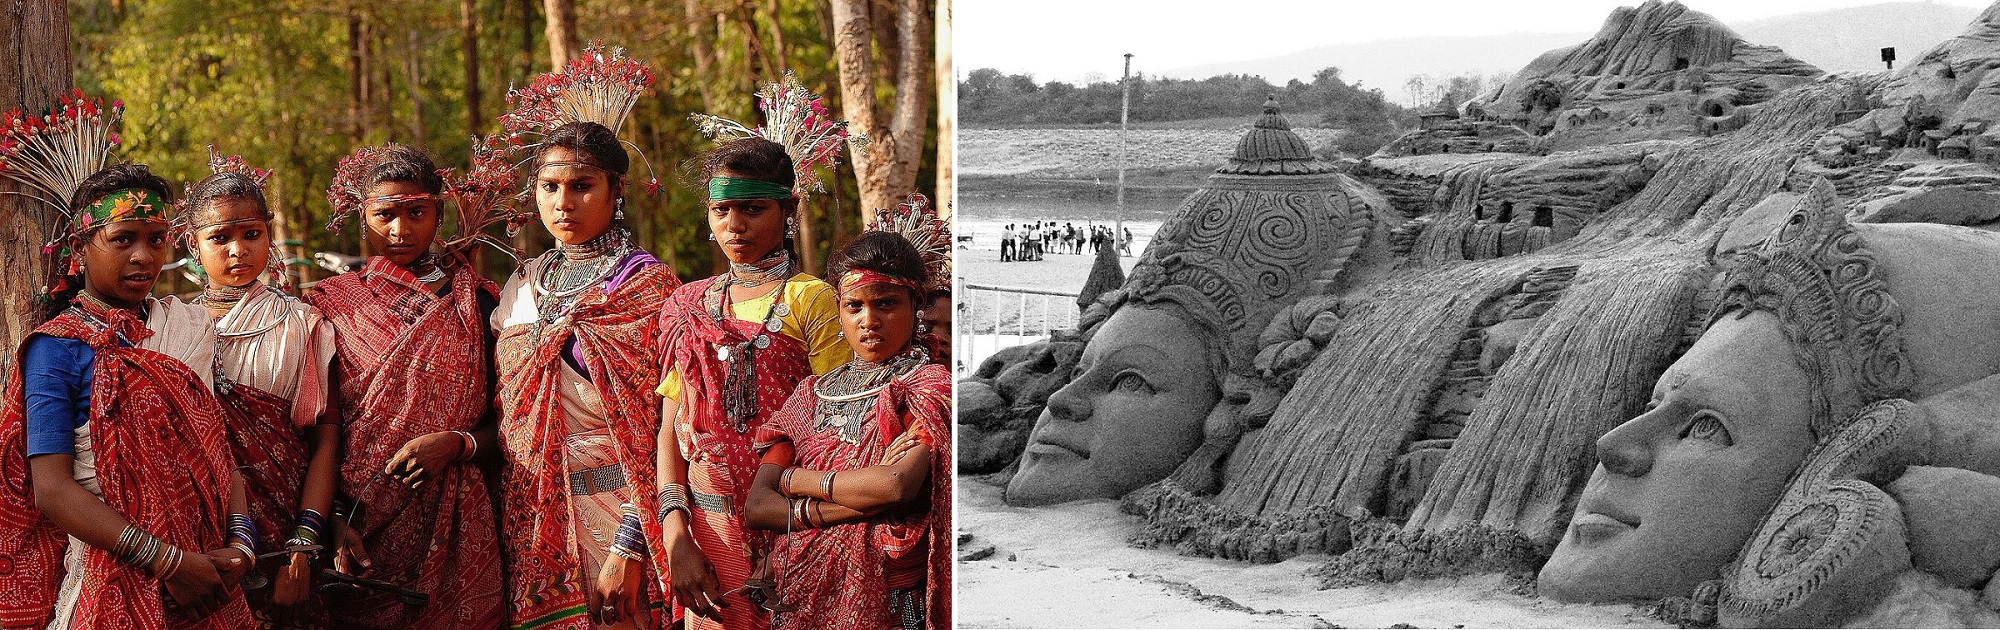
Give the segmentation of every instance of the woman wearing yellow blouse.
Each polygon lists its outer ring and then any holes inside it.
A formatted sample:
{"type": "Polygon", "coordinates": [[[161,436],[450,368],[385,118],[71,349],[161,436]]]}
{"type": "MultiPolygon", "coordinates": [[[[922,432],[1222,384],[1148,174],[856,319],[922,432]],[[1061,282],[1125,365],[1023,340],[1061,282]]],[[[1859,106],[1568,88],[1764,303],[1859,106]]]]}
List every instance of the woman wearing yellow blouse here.
{"type": "Polygon", "coordinates": [[[850,360],[853,351],[841,340],[835,293],[827,283],[797,270],[789,241],[798,221],[794,163],[781,144],[751,136],[720,145],[707,156],[702,173],[708,184],[711,235],[731,262],[729,273],[690,283],[675,291],[665,308],[665,377],[658,391],[664,398],[658,453],[662,538],[668,557],[667,586],[686,609],[695,628],[768,629],[770,616],[744,595],[756,559],[768,549],[769,534],[748,532],[742,524],[743,508],[758,462],[750,437],[781,407],[790,391],[809,374],[823,373],[850,360]]]}

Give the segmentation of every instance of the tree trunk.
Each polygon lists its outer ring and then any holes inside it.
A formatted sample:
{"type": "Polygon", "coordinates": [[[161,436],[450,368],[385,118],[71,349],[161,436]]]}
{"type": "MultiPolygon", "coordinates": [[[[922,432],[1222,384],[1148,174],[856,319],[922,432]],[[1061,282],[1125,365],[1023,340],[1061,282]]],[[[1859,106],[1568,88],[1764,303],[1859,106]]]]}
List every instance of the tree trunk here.
{"type": "Polygon", "coordinates": [[[521,12],[520,71],[517,78],[524,84],[533,73],[533,58],[535,57],[533,47],[533,20],[535,13],[533,9],[533,0],[519,0],[518,5],[521,12]]]}
{"type": "Polygon", "coordinates": [[[376,78],[378,82],[372,95],[381,117],[379,124],[387,135],[386,141],[394,142],[398,138],[393,101],[393,44],[388,42],[387,29],[380,25],[370,24],[371,68],[378,70],[376,78]]]}
{"type": "Polygon", "coordinates": [[[683,0],[684,16],[688,37],[689,46],[694,58],[695,76],[703,107],[703,113],[717,114],[715,90],[711,80],[714,63],[714,51],[713,22],[700,0],[683,0]]]}
{"type": "Polygon", "coordinates": [[[572,60],[580,56],[580,49],[575,21],[574,0],[544,0],[547,24],[545,30],[549,45],[553,71],[560,71],[572,60]]]}
{"type": "Polygon", "coordinates": [[[363,79],[366,74],[362,21],[358,13],[350,10],[348,14],[348,31],[349,83],[348,130],[351,146],[359,146],[363,140],[363,120],[367,91],[366,84],[363,79]]]}
{"type": "MultiPolygon", "coordinates": [[[[0,15],[0,81],[0,111],[17,108],[36,113],[60,102],[72,88],[72,65],[68,24],[68,3],[15,0],[0,15]]],[[[47,264],[40,252],[49,235],[59,228],[60,214],[42,203],[15,194],[0,194],[0,265],[11,271],[0,275],[0,370],[11,370],[17,343],[41,321],[36,297],[45,279],[47,264]]],[[[0,176],[0,191],[19,192],[23,188],[12,180],[0,176]]],[[[122,11],[122,5],[114,5],[114,11],[122,11]]]]}
{"type": "Polygon", "coordinates": [[[927,16],[929,9],[922,0],[898,0],[896,32],[899,40],[894,81],[896,95],[893,114],[885,117],[873,94],[878,76],[871,54],[873,29],[867,0],[832,0],[836,58],[841,84],[843,113],[853,127],[866,131],[873,141],[864,153],[852,156],[861,195],[859,213],[862,224],[873,220],[875,210],[892,208],[900,197],[914,190],[917,163],[924,146],[925,123],[928,118],[930,67],[926,43],[932,35],[927,16]]]}
{"type": "Polygon", "coordinates": [[[466,81],[465,96],[467,116],[467,133],[477,134],[487,127],[481,115],[480,101],[477,0],[461,0],[461,24],[463,31],[463,51],[466,81]]]}
{"type": "Polygon", "coordinates": [[[931,89],[933,67],[929,45],[935,35],[931,25],[929,4],[924,0],[900,0],[897,28],[901,42],[898,70],[895,80],[897,101],[889,135],[895,139],[896,152],[889,157],[888,194],[891,198],[887,205],[868,207],[870,212],[878,208],[890,208],[903,196],[915,191],[917,171],[924,149],[929,117],[929,107],[933,101],[931,89]]]}
{"type": "Polygon", "coordinates": [[[938,0],[935,29],[937,47],[934,58],[934,84],[940,92],[937,101],[940,105],[937,117],[937,127],[940,140],[934,165],[936,176],[932,200],[940,216],[949,221],[955,197],[955,183],[953,179],[955,143],[947,140],[955,137],[956,108],[950,105],[957,103],[956,80],[952,75],[952,6],[950,0],[938,0]]]}
{"type": "Polygon", "coordinates": [[[877,197],[886,198],[884,181],[875,165],[887,163],[881,157],[894,151],[894,139],[880,136],[876,119],[877,105],[874,95],[876,76],[872,53],[872,26],[869,14],[868,0],[832,0],[835,57],[841,89],[842,112],[852,129],[868,134],[873,142],[863,151],[850,149],[850,157],[860,186],[863,223],[870,217],[869,208],[877,197]]]}
{"type": "Polygon", "coordinates": [[[420,150],[426,149],[426,133],[424,125],[424,110],[421,89],[421,74],[419,58],[422,51],[419,42],[419,35],[415,29],[407,31],[407,41],[405,65],[407,77],[407,86],[412,106],[412,116],[413,146],[420,150]]]}
{"type": "Polygon", "coordinates": [[[782,3],[778,0],[768,0],[766,7],[769,13],[770,37],[770,47],[780,64],[780,71],[784,69],[784,63],[788,58],[783,30],[782,3]]]}

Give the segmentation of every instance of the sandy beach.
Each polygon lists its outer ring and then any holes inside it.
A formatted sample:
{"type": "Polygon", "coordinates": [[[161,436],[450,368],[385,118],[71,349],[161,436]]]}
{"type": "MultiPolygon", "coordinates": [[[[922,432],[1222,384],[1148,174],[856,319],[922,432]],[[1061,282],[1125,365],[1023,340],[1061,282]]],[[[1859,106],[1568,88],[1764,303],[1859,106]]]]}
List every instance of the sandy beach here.
{"type": "Polygon", "coordinates": [[[1000,502],[1000,488],[976,478],[960,477],[957,492],[960,555],[983,555],[983,559],[958,563],[957,624],[964,628],[1105,627],[1154,628],[1187,627],[1219,628],[1316,627],[1382,628],[1395,627],[1456,628],[1666,628],[1637,606],[1565,604],[1516,593],[1517,585],[1498,575],[1319,590],[1305,571],[1327,557],[1309,556],[1267,565],[1180,556],[1170,550],[1132,548],[1124,540],[1137,529],[1137,518],[1119,513],[1113,500],[1090,500],[1032,509],[1009,507],[1000,502]]]}

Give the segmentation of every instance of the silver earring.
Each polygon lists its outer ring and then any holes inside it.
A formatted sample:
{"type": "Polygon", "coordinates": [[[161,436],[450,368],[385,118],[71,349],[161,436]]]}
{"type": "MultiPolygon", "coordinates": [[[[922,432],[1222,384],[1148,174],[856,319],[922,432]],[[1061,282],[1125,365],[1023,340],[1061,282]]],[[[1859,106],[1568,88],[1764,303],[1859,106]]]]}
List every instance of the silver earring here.
{"type": "Polygon", "coordinates": [[[712,233],[708,235],[707,240],[711,241],[715,241],[716,240],[715,235],[712,233]]]}
{"type": "Polygon", "coordinates": [[[798,236],[799,226],[796,220],[787,222],[787,228],[786,237],[794,237],[798,236]]]}
{"type": "Polygon", "coordinates": [[[616,200],[616,207],[614,213],[614,219],[619,220],[625,219],[625,214],[623,211],[624,200],[622,197],[616,200]]]}

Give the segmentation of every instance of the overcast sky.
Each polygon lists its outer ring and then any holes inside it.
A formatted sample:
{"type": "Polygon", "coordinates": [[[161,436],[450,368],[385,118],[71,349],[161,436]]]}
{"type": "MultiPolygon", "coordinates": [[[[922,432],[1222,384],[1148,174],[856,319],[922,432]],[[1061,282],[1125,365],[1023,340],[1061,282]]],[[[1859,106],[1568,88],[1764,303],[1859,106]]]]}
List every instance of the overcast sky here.
{"type": "MultiPolygon", "coordinates": [[[[1196,2],[1181,0],[954,0],[954,64],[960,74],[989,66],[1010,73],[1030,72],[1039,80],[1083,81],[1092,75],[1115,80],[1121,73],[1122,54],[1133,53],[1133,71],[1152,73],[1207,63],[1268,57],[1321,45],[1411,37],[1580,32],[1595,32],[1615,7],[1639,5],[1639,0],[1237,0],[1196,2]]],[[[1686,0],[1684,4],[1731,24],[1788,14],[1883,3],[1879,0],[1686,0]]],[[[1937,3],[1982,9],[1990,0],[1933,0],[1937,3]]]]}

